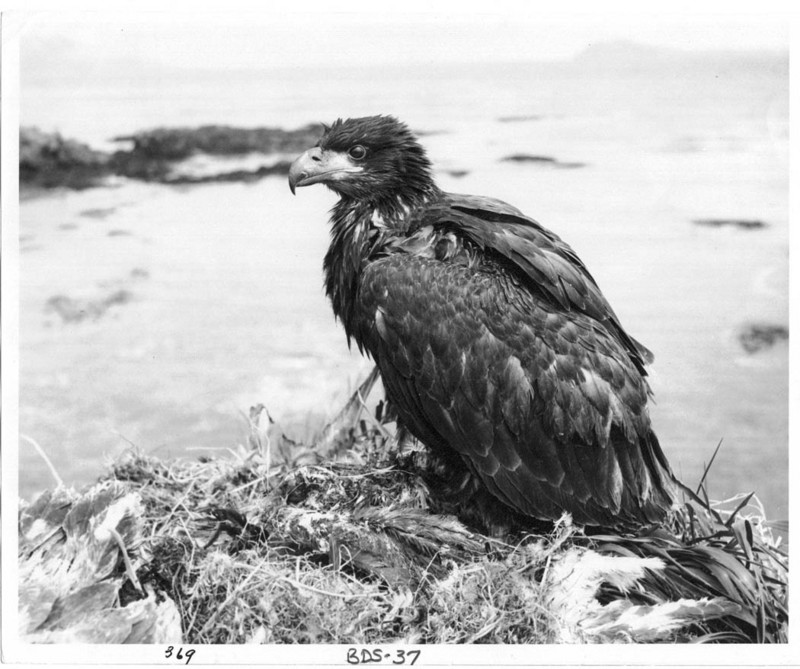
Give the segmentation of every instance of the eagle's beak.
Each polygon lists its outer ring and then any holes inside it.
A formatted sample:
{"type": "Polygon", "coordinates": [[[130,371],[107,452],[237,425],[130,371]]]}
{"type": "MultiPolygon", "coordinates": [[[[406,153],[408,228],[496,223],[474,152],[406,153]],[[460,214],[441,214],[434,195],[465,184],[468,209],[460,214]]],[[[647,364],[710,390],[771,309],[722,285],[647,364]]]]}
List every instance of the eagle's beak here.
{"type": "Polygon", "coordinates": [[[296,187],[301,187],[323,182],[344,179],[346,175],[362,171],[361,167],[356,165],[343,153],[324,151],[318,147],[313,147],[298,157],[291,165],[288,178],[290,190],[294,195],[296,187]]]}

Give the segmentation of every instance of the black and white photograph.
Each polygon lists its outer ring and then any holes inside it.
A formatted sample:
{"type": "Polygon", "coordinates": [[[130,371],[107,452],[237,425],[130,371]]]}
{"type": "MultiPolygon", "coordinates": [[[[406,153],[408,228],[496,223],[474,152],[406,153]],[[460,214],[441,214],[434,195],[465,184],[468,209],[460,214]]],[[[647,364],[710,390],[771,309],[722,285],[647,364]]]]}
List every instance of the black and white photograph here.
{"type": "Polygon", "coordinates": [[[2,12],[3,661],[192,664],[476,666],[609,663],[790,664],[789,585],[790,445],[790,25],[795,15],[769,3],[700,3],[693,11],[667,5],[503,3],[313,4],[121,9],[98,6],[2,12]]]}

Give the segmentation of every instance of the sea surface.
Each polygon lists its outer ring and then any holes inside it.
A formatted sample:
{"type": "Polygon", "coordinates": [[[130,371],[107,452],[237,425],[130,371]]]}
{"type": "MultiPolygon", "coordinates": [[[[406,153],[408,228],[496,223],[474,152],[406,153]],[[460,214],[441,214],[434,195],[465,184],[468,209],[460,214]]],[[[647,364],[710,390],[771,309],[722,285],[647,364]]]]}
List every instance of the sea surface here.
{"type": "MultiPolygon", "coordinates": [[[[656,354],[649,376],[656,400],[650,411],[662,445],[677,472],[690,484],[696,483],[719,441],[723,443],[709,476],[710,496],[720,499],[755,489],[770,518],[787,517],[788,457],[788,349],[785,340],[752,354],[743,349],[738,334],[752,323],[788,327],[788,83],[784,67],[761,64],[677,71],[667,64],[623,70],[521,64],[417,68],[165,73],[153,79],[26,84],[23,61],[22,122],[109,149],[111,138],[154,126],[194,126],[206,123],[294,128],[314,121],[390,112],[421,132],[444,190],[493,196],[514,204],[568,241],[586,263],[628,331],[656,354]],[[710,227],[694,224],[697,219],[762,220],[762,228],[710,227]],[[555,162],[507,162],[501,158],[520,153],[555,158],[555,162]]],[[[322,187],[302,189],[293,198],[284,179],[269,177],[257,183],[176,187],[119,180],[108,187],[22,199],[20,210],[20,432],[39,444],[67,484],[88,483],[103,471],[105,461],[133,445],[161,456],[223,454],[244,440],[248,407],[261,402],[286,430],[308,431],[336,412],[372,365],[348,347],[323,295],[321,264],[328,240],[328,213],[335,196],[322,187]],[[95,316],[66,321],[55,306],[80,303],[94,307],[95,316]]],[[[54,483],[47,467],[27,441],[20,441],[20,494],[28,499],[54,483]]]]}

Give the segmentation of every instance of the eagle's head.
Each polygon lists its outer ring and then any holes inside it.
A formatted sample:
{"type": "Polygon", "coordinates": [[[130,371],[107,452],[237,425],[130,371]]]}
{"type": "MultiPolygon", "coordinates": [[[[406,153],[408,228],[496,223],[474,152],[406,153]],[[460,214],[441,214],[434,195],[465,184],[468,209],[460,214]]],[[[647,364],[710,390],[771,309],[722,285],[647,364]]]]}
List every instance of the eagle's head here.
{"type": "Polygon", "coordinates": [[[430,173],[431,165],[422,147],[407,126],[393,117],[381,115],[343,120],[339,119],[329,126],[324,126],[324,133],[316,146],[305,152],[294,161],[289,171],[289,186],[294,194],[296,188],[322,182],[343,197],[367,201],[375,201],[398,197],[409,199],[425,194],[435,187],[430,173]]]}

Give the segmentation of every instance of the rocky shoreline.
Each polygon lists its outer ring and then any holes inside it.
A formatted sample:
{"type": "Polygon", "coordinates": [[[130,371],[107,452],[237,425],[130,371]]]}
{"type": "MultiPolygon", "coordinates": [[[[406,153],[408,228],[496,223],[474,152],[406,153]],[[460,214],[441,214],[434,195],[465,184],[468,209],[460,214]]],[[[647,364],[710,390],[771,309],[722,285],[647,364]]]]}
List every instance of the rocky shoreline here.
{"type": "Polygon", "coordinates": [[[82,142],[53,133],[44,132],[34,127],[20,128],[20,185],[22,190],[64,188],[79,190],[105,185],[115,176],[143,181],[173,184],[185,184],[257,180],[267,176],[288,174],[290,155],[307,148],[317,140],[322,130],[321,125],[311,124],[294,130],[267,127],[245,128],[217,125],[202,126],[197,128],[158,128],[112,138],[116,142],[130,145],[113,152],[99,151],[82,142]],[[218,164],[208,165],[199,174],[193,162],[198,156],[220,159],[218,164]],[[230,169],[231,158],[248,157],[247,166],[230,169]]]}

